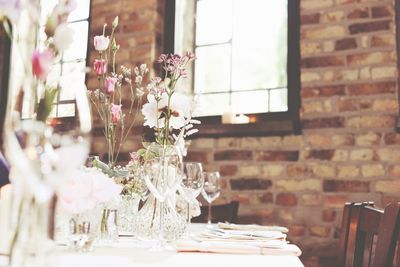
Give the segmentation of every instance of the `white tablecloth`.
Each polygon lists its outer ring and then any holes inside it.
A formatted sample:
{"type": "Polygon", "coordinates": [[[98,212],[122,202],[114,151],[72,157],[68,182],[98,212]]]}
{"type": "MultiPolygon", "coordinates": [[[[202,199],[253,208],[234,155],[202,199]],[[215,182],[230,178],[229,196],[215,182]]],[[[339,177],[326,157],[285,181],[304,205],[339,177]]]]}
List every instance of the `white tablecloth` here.
{"type": "MultiPolygon", "coordinates": [[[[60,246],[55,250],[58,252],[48,256],[46,267],[226,267],[305,267],[297,256],[279,255],[258,255],[205,253],[183,252],[176,252],[172,249],[168,251],[162,251],[152,250],[152,243],[145,241],[139,241],[132,238],[122,237],[119,242],[108,246],[96,246],[92,252],[81,253],[69,252],[65,246],[60,246]]],[[[192,232],[201,231],[206,226],[203,224],[191,224],[192,232]]],[[[0,258],[0,266],[5,266],[1,262],[0,258]]]]}
{"type": "Polygon", "coordinates": [[[294,256],[252,255],[238,255],[226,254],[204,253],[182,253],[170,252],[152,251],[143,249],[119,248],[104,248],[96,248],[95,252],[81,254],[73,253],[55,255],[50,261],[48,266],[55,267],[146,267],[201,267],[222,267],[226,266],[233,267],[243,267],[247,266],[256,267],[304,267],[298,257],[294,256]]]}

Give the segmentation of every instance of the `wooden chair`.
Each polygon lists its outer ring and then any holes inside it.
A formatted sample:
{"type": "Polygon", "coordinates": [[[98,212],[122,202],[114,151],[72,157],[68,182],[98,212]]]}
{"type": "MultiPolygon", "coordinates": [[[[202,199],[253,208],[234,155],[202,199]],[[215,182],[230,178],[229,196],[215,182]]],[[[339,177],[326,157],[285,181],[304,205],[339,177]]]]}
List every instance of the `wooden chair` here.
{"type": "MultiPolygon", "coordinates": [[[[339,262],[340,266],[349,267],[394,267],[393,262],[397,243],[399,239],[400,225],[400,203],[392,203],[386,207],[384,211],[375,208],[372,202],[366,202],[362,203],[346,203],[343,211],[342,228],[340,243],[340,251],[339,262]],[[376,247],[374,251],[374,237],[377,237],[376,247]]],[[[400,256],[398,252],[396,259],[397,263],[396,267],[400,267],[400,256]]]]}
{"type": "MultiPolygon", "coordinates": [[[[220,222],[224,222],[237,223],[237,222],[239,203],[238,201],[232,201],[232,202],[225,204],[216,205],[212,205],[211,209],[212,221],[214,223],[220,222]]],[[[192,219],[192,222],[202,223],[206,223],[207,222],[208,214],[208,206],[201,206],[201,215],[192,219]]]]}

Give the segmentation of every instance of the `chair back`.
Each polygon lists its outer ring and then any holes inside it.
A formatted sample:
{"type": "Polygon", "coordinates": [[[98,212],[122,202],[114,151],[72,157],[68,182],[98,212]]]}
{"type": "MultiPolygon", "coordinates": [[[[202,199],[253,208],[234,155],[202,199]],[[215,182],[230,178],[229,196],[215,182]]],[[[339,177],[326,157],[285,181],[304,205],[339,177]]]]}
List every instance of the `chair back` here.
{"type": "Polygon", "coordinates": [[[393,261],[395,256],[396,245],[399,239],[400,219],[400,203],[392,203],[386,207],[384,211],[379,209],[375,208],[372,202],[365,202],[361,203],[346,203],[344,208],[342,224],[342,229],[340,243],[340,249],[339,262],[340,266],[349,267],[398,267],[400,263],[399,261],[400,257],[399,252],[397,255],[397,265],[393,265],[393,261]]]}
{"type": "MultiPolygon", "coordinates": [[[[215,223],[220,222],[224,222],[237,223],[238,214],[239,202],[237,201],[232,201],[232,202],[225,204],[216,205],[212,205],[211,210],[212,222],[215,223]]],[[[208,206],[201,206],[201,215],[192,219],[192,222],[202,223],[206,223],[207,222],[208,214],[208,206]]]]}

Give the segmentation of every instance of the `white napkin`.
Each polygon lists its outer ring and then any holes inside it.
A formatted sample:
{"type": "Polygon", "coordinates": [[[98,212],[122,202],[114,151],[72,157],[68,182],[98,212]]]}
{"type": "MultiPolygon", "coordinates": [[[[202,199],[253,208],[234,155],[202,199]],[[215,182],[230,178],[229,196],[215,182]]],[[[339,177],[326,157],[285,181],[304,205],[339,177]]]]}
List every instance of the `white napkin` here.
{"type": "Polygon", "coordinates": [[[253,231],[275,231],[279,232],[286,233],[288,232],[288,228],[279,226],[267,226],[251,224],[246,224],[248,225],[242,224],[241,224],[221,223],[218,223],[218,228],[228,230],[234,230],[253,231]]]}
{"type": "Polygon", "coordinates": [[[275,231],[248,231],[234,230],[212,229],[207,230],[202,232],[197,235],[197,238],[208,240],[212,239],[212,240],[216,239],[221,240],[286,240],[286,235],[281,232],[275,231]]]}
{"type": "Polygon", "coordinates": [[[282,255],[301,256],[301,250],[297,246],[292,244],[288,244],[281,242],[280,246],[276,247],[266,245],[264,246],[258,246],[247,243],[222,242],[218,242],[210,241],[200,242],[187,240],[181,240],[176,243],[176,248],[178,252],[203,252],[216,253],[239,254],[244,254],[277,255],[282,255]]]}

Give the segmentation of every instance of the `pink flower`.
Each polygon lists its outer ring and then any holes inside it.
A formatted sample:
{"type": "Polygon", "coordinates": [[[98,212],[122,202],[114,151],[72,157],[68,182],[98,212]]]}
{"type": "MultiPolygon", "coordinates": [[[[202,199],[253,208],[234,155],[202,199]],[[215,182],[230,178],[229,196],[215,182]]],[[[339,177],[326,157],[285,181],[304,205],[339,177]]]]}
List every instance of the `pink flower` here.
{"type": "Polygon", "coordinates": [[[179,69],[179,76],[183,78],[186,78],[187,76],[187,71],[184,69],[179,69]]]}
{"type": "Polygon", "coordinates": [[[195,54],[189,51],[186,53],[186,58],[187,56],[189,60],[195,60],[196,58],[195,54]]]}
{"type": "Polygon", "coordinates": [[[98,36],[95,36],[94,39],[94,46],[97,51],[103,51],[107,49],[109,45],[109,38],[102,35],[98,36]]]}
{"type": "Polygon", "coordinates": [[[95,73],[99,76],[105,74],[107,71],[107,61],[103,59],[100,60],[96,59],[95,58],[94,65],[93,69],[94,67],[95,73]]]}
{"type": "Polygon", "coordinates": [[[34,75],[35,76],[39,79],[41,80],[45,80],[50,69],[51,64],[53,59],[53,54],[50,50],[46,50],[42,52],[38,52],[37,50],[33,52],[31,60],[32,62],[32,71],[34,75]]]}
{"type": "Polygon", "coordinates": [[[113,104],[111,108],[111,120],[113,124],[115,124],[119,122],[121,118],[122,110],[122,105],[117,105],[113,104]]]}
{"type": "Polygon", "coordinates": [[[90,169],[76,170],[64,186],[60,187],[57,193],[60,205],[63,210],[69,213],[81,213],[91,209],[100,204],[110,201],[119,195],[122,190],[122,186],[116,184],[113,179],[111,179],[100,171],[94,168],[90,169]]]}
{"type": "Polygon", "coordinates": [[[161,54],[157,60],[157,63],[161,63],[165,61],[167,59],[167,55],[165,54],[161,54]]]}
{"type": "Polygon", "coordinates": [[[117,83],[118,79],[114,77],[107,77],[104,82],[105,92],[109,94],[113,93],[115,89],[115,84],[117,83]]]}

